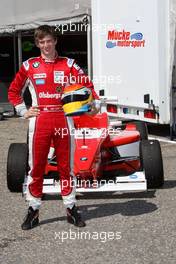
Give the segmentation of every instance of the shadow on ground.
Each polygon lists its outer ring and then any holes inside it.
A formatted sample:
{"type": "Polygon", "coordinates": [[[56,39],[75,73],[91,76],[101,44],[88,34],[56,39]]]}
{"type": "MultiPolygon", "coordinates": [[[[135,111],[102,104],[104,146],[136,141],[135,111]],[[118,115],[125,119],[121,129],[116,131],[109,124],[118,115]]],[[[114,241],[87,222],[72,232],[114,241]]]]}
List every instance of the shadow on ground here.
{"type": "Polygon", "coordinates": [[[148,129],[148,133],[151,135],[159,136],[161,137],[165,137],[169,139],[170,139],[170,126],[168,125],[164,125],[152,124],[148,124],[147,127],[148,129]]]}
{"type": "MultiPolygon", "coordinates": [[[[143,200],[131,200],[133,201],[129,201],[120,203],[112,203],[94,204],[94,203],[87,205],[79,206],[79,209],[82,213],[84,220],[96,219],[98,218],[120,214],[124,216],[136,216],[150,213],[158,209],[158,207],[153,203],[143,200]]],[[[56,217],[58,218],[53,218],[44,220],[40,222],[40,225],[42,225],[55,222],[62,221],[66,220],[66,217],[56,217]]]]}

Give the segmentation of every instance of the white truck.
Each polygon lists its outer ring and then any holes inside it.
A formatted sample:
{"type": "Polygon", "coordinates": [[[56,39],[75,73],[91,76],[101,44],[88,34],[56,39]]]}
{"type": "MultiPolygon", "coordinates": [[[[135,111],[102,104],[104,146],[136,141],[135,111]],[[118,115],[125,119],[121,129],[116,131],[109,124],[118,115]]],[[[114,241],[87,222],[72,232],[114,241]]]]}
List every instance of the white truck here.
{"type": "Polygon", "coordinates": [[[176,87],[174,67],[175,63],[174,55],[176,54],[175,42],[176,28],[176,0],[110,0],[106,1],[96,0],[92,0],[92,32],[93,62],[93,77],[96,89],[100,96],[105,99],[106,109],[111,116],[160,124],[170,124],[171,130],[171,137],[173,137],[176,131],[176,87]]]}

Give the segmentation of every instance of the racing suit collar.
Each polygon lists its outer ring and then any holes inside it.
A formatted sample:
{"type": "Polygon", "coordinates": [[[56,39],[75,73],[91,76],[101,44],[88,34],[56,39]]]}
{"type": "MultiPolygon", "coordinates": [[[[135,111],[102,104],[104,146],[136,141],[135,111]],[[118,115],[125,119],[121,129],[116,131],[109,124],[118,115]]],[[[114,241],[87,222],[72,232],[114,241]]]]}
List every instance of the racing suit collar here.
{"type": "Polygon", "coordinates": [[[46,63],[54,63],[58,58],[59,57],[57,51],[55,53],[55,58],[53,59],[48,59],[44,58],[41,56],[40,56],[42,60],[46,63]]]}

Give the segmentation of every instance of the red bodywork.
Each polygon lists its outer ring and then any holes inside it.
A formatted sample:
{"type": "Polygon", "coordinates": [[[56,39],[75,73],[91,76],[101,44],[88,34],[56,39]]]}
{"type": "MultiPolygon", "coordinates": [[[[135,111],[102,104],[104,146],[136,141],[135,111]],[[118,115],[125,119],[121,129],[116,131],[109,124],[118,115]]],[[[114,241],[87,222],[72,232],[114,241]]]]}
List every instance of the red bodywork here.
{"type": "MultiPolygon", "coordinates": [[[[140,140],[140,133],[136,130],[136,126],[132,124],[126,124],[124,129],[116,129],[109,126],[108,117],[106,113],[102,113],[95,116],[83,115],[78,117],[74,117],[75,131],[75,144],[74,167],[74,172],[76,176],[81,179],[95,179],[99,178],[106,172],[110,173],[113,171],[118,172],[132,173],[140,169],[140,160],[135,158],[134,160],[132,159],[127,162],[116,154],[113,154],[112,150],[119,146],[130,144],[136,142],[140,140]]],[[[57,166],[50,164],[49,159],[45,171],[45,175],[53,171],[57,171],[57,166]]]]}

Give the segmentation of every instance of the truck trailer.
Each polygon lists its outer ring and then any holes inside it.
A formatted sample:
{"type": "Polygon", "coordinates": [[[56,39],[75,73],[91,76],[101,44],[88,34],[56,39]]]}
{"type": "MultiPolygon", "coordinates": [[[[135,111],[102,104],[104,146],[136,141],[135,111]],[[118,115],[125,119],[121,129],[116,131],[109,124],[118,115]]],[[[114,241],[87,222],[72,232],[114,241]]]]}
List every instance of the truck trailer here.
{"type": "Polygon", "coordinates": [[[175,71],[176,55],[175,39],[176,33],[176,0],[110,0],[106,1],[92,0],[92,55],[93,77],[96,89],[98,93],[104,101],[104,105],[107,111],[110,116],[125,119],[131,119],[160,124],[169,124],[172,138],[176,132],[176,69],[175,71]]]}

